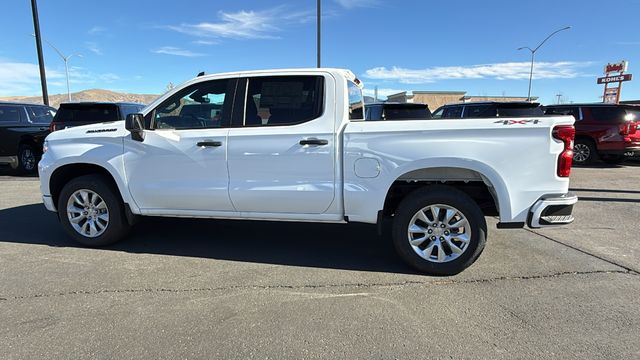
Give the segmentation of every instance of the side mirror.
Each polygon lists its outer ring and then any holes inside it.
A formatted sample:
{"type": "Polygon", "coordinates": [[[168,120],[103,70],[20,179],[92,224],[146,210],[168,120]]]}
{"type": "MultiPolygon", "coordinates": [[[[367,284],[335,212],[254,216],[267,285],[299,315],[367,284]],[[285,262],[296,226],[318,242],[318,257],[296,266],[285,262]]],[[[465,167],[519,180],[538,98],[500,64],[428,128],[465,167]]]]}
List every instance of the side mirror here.
{"type": "Polygon", "coordinates": [[[126,116],[125,125],[126,130],[130,131],[132,136],[133,140],[142,142],[144,139],[144,118],[143,114],[137,113],[133,113],[126,116]]]}

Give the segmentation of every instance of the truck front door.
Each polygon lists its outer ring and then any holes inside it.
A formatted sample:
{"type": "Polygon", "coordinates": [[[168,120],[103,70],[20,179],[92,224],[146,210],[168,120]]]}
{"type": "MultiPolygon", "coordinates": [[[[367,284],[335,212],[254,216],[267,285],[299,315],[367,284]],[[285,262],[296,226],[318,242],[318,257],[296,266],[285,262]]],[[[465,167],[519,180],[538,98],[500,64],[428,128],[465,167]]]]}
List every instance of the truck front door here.
{"type": "Polygon", "coordinates": [[[224,79],[201,82],[182,89],[163,102],[148,114],[145,119],[149,124],[150,130],[145,130],[143,142],[136,141],[129,137],[125,137],[125,168],[130,192],[139,207],[144,210],[225,211],[234,211],[228,195],[227,142],[232,106],[236,83],[236,79],[224,79]]]}

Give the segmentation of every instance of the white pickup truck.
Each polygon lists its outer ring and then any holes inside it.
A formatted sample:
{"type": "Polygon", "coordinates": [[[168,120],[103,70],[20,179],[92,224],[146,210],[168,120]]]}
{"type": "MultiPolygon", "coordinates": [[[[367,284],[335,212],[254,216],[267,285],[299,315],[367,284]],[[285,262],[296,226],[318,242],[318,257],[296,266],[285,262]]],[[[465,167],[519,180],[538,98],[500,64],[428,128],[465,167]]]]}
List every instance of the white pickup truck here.
{"type": "Polygon", "coordinates": [[[299,69],[242,72],[199,76],[166,93],[137,114],[131,114],[126,121],[89,125],[57,131],[47,137],[39,170],[43,200],[47,210],[57,212],[63,227],[74,240],[89,246],[101,246],[121,240],[139,216],[157,216],[346,223],[357,222],[391,226],[392,240],[399,256],[411,266],[428,274],[448,275],[458,273],[473,263],[484,248],[487,232],[485,216],[499,216],[498,228],[539,227],[571,223],[576,196],[568,192],[574,132],[572,116],[506,119],[364,121],[363,100],[360,81],[347,69],[299,69]]]}

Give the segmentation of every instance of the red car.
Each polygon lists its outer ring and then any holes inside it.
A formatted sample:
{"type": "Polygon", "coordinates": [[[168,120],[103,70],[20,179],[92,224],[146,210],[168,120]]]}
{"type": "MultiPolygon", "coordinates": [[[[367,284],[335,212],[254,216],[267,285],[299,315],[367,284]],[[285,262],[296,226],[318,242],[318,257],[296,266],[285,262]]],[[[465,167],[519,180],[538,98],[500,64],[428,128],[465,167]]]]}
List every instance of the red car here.
{"type": "Polygon", "coordinates": [[[620,163],[628,156],[638,155],[640,151],[640,135],[637,129],[640,124],[640,107],[629,105],[601,104],[567,104],[545,106],[545,114],[552,115],[573,115],[576,120],[575,126],[576,130],[573,163],[578,165],[591,163],[598,158],[608,163],[620,163]]]}

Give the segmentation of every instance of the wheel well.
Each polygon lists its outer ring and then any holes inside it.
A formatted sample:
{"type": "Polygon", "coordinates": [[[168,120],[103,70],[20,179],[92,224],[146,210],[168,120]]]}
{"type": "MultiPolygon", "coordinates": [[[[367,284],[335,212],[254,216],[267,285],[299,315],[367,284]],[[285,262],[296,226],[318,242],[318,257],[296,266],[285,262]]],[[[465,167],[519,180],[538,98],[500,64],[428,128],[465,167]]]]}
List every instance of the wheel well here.
{"type": "Polygon", "coordinates": [[[32,149],[38,153],[42,153],[42,148],[38,146],[38,145],[34,138],[33,138],[29,136],[24,136],[20,138],[20,140],[18,146],[24,145],[28,145],[34,148],[32,149]]]}
{"type": "Polygon", "coordinates": [[[477,172],[471,170],[456,168],[435,168],[433,169],[427,169],[417,170],[404,175],[397,179],[388,190],[384,205],[383,215],[390,216],[394,214],[399,204],[407,195],[420,188],[437,184],[450,186],[462,191],[472,198],[478,205],[485,216],[499,216],[498,205],[491,187],[485,183],[485,179],[477,172]]]}
{"type": "Polygon", "coordinates": [[[592,137],[585,135],[579,135],[575,137],[575,140],[582,139],[580,140],[585,140],[594,144],[595,146],[596,142],[592,137]]]}
{"type": "Polygon", "coordinates": [[[80,163],[82,164],[72,164],[63,166],[55,170],[50,178],[49,185],[50,194],[51,194],[53,202],[57,205],[60,193],[65,185],[71,180],[78,177],[91,174],[100,174],[106,179],[117,193],[120,194],[116,183],[112,175],[104,168],[97,165],[80,163]]]}

